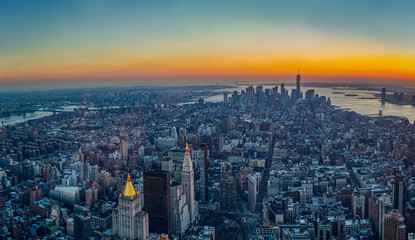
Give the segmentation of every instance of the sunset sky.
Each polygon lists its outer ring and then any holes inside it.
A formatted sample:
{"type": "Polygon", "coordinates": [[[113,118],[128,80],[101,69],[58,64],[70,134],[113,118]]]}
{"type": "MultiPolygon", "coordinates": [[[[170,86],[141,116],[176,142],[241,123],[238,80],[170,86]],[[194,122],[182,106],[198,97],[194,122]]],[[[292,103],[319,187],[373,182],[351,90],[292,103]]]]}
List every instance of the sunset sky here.
{"type": "Polygon", "coordinates": [[[0,4],[0,82],[73,81],[98,81],[108,79],[160,79],[204,77],[221,78],[254,77],[295,77],[299,65],[305,81],[333,81],[337,79],[402,80],[415,81],[415,0],[392,1],[388,0],[288,0],[284,1],[276,0],[211,0],[207,1],[193,0],[145,0],[118,1],[96,0],[44,0],[40,1],[2,0],[0,4]]]}

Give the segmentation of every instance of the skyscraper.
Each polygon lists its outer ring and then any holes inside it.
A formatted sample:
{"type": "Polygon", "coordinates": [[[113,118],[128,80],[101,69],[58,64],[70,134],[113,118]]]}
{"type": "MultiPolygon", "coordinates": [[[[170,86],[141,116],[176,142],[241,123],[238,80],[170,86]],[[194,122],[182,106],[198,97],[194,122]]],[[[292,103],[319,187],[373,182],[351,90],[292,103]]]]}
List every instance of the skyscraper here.
{"type": "Polygon", "coordinates": [[[221,126],[222,132],[226,133],[232,130],[232,119],[230,118],[224,117],[226,118],[223,118],[221,122],[221,126]]]}
{"type": "Polygon", "coordinates": [[[394,180],[393,180],[391,184],[392,186],[392,193],[391,195],[393,204],[395,209],[399,210],[399,214],[405,215],[406,206],[407,198],[407,183],[404,178],[404,176],[396,176],[394,180]]]}
{"type": "Polygon", "coordinates": [[[382,88],[381,97],[381,102],[384,103],[386,102],[386,88],[382,88]]]}
{"type": "Polygon", "coordinates": [[[253,103],[254,101],[255,91],[253,86],[248,86],[250,87],[246,88],[246,94],[248,102],[246,103],[250,104],[248,103],[253,103]]]}
{"type": "Polygon", "coordinates": [[[384,223],[383,225],[384,220],[384,216],[393,209],[393,205],[391,201],[391,199],[389,195],[388,195],[385,194],[380,197],[379,202],[379,238],[380,240],[384,239],[384,223]]]}
{"type": "Polygon", "coordinates": [[[406,229],[405,220],[399,212],[398,210],[394,209],[389,213],[384,215],[383,226],[383,239],[386,240],[404,240],[407,238],[406,233],[406,229]]]}
{"type": "Polygon", "coordinates": [[[301,77],[300,72],[298,67],[298,74],[296,78],[296,87],[297,93],[300,98],[301,95],[301,77]]]}
{"type": "Polygon", "coordinates": [[[91,235],[91,220],[90,213],[86,214],[78,213],[74,215],[74,239],[77,240],[84,240],[89,239],[89,238],[91,235]]]}
{"type": "Polygon", "coordinates": [[[237,181],[235,177],[233,176],[227,176],[229,177],[220,180],[220,206],[221,210],[226,210],[233,211],[236,209],[237,205],[237,181]]]}
{"type": "Polygon", "coordinates": [[[204,152],[202,157],[200,157],[198,163],[200,174],[200,200],[204,202],[208,202],[208,189],[207,185],[208,179],[208,166],[209,150],[208,146],[205,144],[201,146],[201,150],[204,152]]]}
{"type": "Polygon", "coordinates": [[[255,211],[257,198],[257,177],[255,174],[251,174],[249,175],[248,176],[248,204],[249,208],[251,211],[255,211]]]}
{"type": "Polygon", "coordinates": [[[360,216],[361,218],[365,218],[365,195],[357,191],[355,191],[352,196],[352,204],[353,214],[356,215],[360,216]]]}
{"type": "Polygon", "coordinates": [[[284,83],[281,83],[281,98],[285,97],[286,94],[285,85],[284,83]]]}
{"type": "Polygon", "coordinates": [[[120,145],[121,160],[126,161],[128,160],[128,143],[124,141],[122,141],[120,145]]]}
{"type": "Polygon", "coordinates": [[[149,235],[148,214],[142,210],[140,198],[139,193],[135,191],[131,181],[130,175],[128,174],[127,182],[124,189],[123,193],[119,195],[118,202],[118,206],[114,209],[113,214],[113,232],[117,239],[118,238],[125,239],[123,238],[142,240],[146,239],[149,235]]]}
{"type": "Polygon", "coordinates": [[[177,142],[178,137],[177,130],[175,126],[173,126],[171,130],[171,137],[175,139],[177,142]]]}
{"type": "Polygon", "coordinates": [[[94,186],[90,189],[87,189],[85,192],[85,197],[86,205],[91,206],[93,206],[95,202],[97,202],[99,198],[98,197],[98,189],[95,189],[95,185],[92,185],[94,186]]]}
{"type": "Polygon", "coordinates": [[[144,207],[149,216],[149,228],[150,232],[169,234],[171,230],[171,219],[170,184],[170,171],[154,170],[150,170],[148,169],[144,171],[144,207]]]}
{"type": "Polygon", "coordinates": [[[194,199],[194,173],[192,161],[190,157],[190,153],[189,148],[187,143],[186,142],[185,154],[183,162],[182,169],[181,177],[183,187],[186,197],[186,202],[189,207],[190,217],[192,223],[197,214],[196,203],[194,199]]]}
{"type": "Polygon", "coordinates": [[[184,234],[188,227],[189,227],[190,221],[189,208],[186,202],[186,196],[184,192],[183,187],[179,182],[172,182],[170,187],[171,209],[171,217],[172,233],[178,234],[180,235],[184,234]]]}
{"type": "Polygon", "coordinates": [[[313,100],[315,95],[315,91],[314,89],[310,89],[306,91],[305,95],[305,99],[309,100],[313,100]]]}
{"type": "MultiPolygon", "coordinates": [[[[413,197],[409,203],[408,201],[408,205],[406,209],[406,213],[404,217],[405,217],[406,224],[408,228],[407,231],[409,233],[415,233],[415,200],[413,197]]],[[[414,236],[415,238],[415,235],[414,236]]]]}
{"type": "Polygon", "coordinates": [[[256,89],[256,93],[258,94],[262,94],[263,92],[263,86],[257,86],[256,89]]]}
{"type": "Polygon", "coordinates": [[[374,239],[378,239],[379,235],[379,220],[380,206],[380,202],[378,198],[374,195],[370,194],[369,198],[368,199],[368,216],[369,220],[373,223],[372,227],[374,235],[374,239]]]}

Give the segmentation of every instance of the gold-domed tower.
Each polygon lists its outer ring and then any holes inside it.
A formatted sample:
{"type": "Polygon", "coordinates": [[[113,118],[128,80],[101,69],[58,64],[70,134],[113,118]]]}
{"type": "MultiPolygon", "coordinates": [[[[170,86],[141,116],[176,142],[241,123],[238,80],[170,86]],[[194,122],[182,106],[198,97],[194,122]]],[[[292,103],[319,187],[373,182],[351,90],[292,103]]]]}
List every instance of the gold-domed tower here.
{"type": "Polygon", "coordinates": [[[113,219],[113,228],[114,234],[117,238],[122,239],[137,239],[142,240],[146,239],[149,235],[148,215],[144,210],[143,212],[139,194],[138,190],[136,192],[132,183],[129,173],[127,177],[127,182],[124,188],[123,193],[119,195],[118,202],[118,206],[114,209],[112,217],[113,219]]]}

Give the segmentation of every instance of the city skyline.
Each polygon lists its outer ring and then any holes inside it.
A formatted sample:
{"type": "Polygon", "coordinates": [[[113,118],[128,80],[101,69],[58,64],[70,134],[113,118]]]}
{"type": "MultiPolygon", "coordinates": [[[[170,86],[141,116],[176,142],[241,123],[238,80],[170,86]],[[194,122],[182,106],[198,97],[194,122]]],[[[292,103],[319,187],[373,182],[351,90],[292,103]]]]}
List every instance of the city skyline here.
{"type": "Polygon", "coordinates": [[[415,32],[410,30],[415,18],[412,14],[415,3],[408,1],[393,2],[383,1],[343,1],[339,2],[319,1],[295,1],[285,2],[263,1],[254,3],[247,1],[208,2],[204,3],[187,1],[157,3],[141,1],[126,1],[121,4],[110,1],[44,1],[40,2],[20,1],[2,1],[0,5],[0,53],[0,84],[5,85],[19,85],[32,86],[41,83],[50,84],[82,85],[86,83],[110,85],[120,80],[137,83],[170,83],[175,82],[192,83],[214,82],[218,79],[224,79],[229,82],[246,78],[253,82],[257,79],[277,79],[284,81],[291,79],[300,65],[305,82],[355,82],[392,83],[398,81],[415,82],[415,48],[412,43],[415,38],[415,32]]]}

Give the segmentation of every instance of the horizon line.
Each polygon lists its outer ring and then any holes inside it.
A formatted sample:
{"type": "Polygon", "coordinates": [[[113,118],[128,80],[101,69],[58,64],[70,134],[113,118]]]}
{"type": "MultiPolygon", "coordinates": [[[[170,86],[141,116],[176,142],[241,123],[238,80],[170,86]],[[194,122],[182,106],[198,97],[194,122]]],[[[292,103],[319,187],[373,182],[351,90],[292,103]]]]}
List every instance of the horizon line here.
{"type": "MultiPolygon", "coordinates": [[[[92,84],[84,81],[83,84],[78,84],[68,85],[61,82],[53,82],[57,84],[45,86],[46,82],[37,83],[37,86],[24,86],[20,84],[17,86],[2,87],[0,90],[0,94],[27,93],[36,92],[59,91],[63,91],[67,90],[70,91],[77,90],[94,89],[117,88],[134,88],[138,90],[148,88],[191,87],[204,87],[235,88],[239,86],[262,85],[267,86],[271,86],[275,85],[278,86],[283,83],[287,86],[295,86],[295,81],[290,82],[284,81],[280,80],[273,82],[266,82],[244,81],[239,82],[229,81],[199,82],[186,82],[176,83],[172,82],[168,83],[154,82],[118,82],[118,84],[111,82],[106,82],[100,85],[92,84]]],[[[405,88],[405,86],[399,86],[390,82],[378,82],[374,83],[364,82],[330,82],[314,81],[312,82],[304,82],[301,84],[305,87],[328,87],[326,88],[335,87],[369,87],[373,88],[390,87],[397,89],[405,88]]],[[[410,88],[415,88],[415,83],[410,88]]]]}

